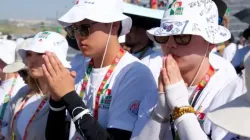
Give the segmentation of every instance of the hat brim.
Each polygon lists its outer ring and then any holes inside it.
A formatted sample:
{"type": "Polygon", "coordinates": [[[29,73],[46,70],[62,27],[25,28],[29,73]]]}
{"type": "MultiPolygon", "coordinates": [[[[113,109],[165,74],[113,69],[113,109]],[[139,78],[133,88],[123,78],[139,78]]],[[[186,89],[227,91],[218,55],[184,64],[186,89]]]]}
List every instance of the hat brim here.
{"type": "MultiPolygon", "coordinates": [[[[28,51],[30,51],[38,53],[45,53],[47,51],[52,50],[48,48],[53,48],[53,45],[52,47],[41,44],[37,43],[39,44],[33,44],[24,48],[19,49],[18,52],[23,61],[25,60],[27,50],[28,51]]],[[[61,61],[64,67],[67,68],[71,68],[70,61],[69,63],[66,59],[65,61],[61,61]]],[[[63,60],[65,58],[59,58],[59,60],[63,60]]]]}
{"type": "Polygon", "coordinates": [[[15,62],[4,67],[3,72],[6,73],[12,73],[17,72],[21,70],[26,68],[26,66],[22,61],[18,61],[16,62],[15,62]]]}
{"type": "Polygon", "coordinates": [[[103,12],[100,14],[101,13],[91,12],[85,12],[89,10],[84,11],[83,9],[87,8],[86,7],[79,5],[75,5],[65,14],[60,18],[58,20],[61,25],[65,27],[81,21],[85,19],[101,23],[111,23],[119,21],[123,22],[122,23],[122,30],[120,35],[124,35],[128,33],[129,33],[130,30],[132,25],[132,19],[129,17],[121,13],[121,15],[119,12],[111,14],[109,13],[103,12]]]}
{"type": "Polygon", "coordinates": [[[155,37],[153,36],[164,36],[183,35],[197,35],[202,37],[207,41],[212,44],[218,44],[226,41],[230,39],[231,35],[230,31],[226,28],[222,26],[218,25],[217,24],[217,29],[213,28],[213,29],[208,30],[209,25],[205,23],[199,23],[186,20],[186,21],[179,22],[181,21],[163,22],[161,26],[162,27],[158,27],[147,30],[147,34],[149,38],[153,41],[155,41],[155,37]]]}
{"type": "Polygon", "coordinates": [[[250,113],[250,101],[247,100],[246,94],[249,94],[247,93],[226,104],[213,111],[208,114],[208,118],[215,124],[232,133],[242,136],[246,137],[250,137],[249,128],[250,130],[250,117],[249,119],[250,113]]]}

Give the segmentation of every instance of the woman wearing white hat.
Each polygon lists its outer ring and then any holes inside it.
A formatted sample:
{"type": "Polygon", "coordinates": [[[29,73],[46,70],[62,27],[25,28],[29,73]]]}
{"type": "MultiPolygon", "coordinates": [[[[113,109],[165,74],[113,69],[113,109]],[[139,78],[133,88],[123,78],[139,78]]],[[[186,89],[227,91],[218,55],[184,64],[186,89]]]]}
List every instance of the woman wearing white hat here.
{"type": "Polygon", "coordinates": [[[131,27],[132,22],[130,18],[122,13],[123,0],[79,0],[73,8],[66,13],[63,17],[59,19],[60,23],[64,25],[71,25],[67,30],[77,41],[80,49],[85,58],[89,57],[90,59],[85,59],[82,64],[78,68],[74,86],[73,78],[67,70],[61,68],[59,62],[54,62],[52,56],[45,57],[46,65],[44,71],[50,84],[50,88],[54,90],[50,105],[51,107],[50,114],[48,119],[47,132],[48,139],[57,137],[59,139],[67,133],[65,117],[66,108],[72,119],[70,130],[70,139],[84,139],[84,137],[89,140],[105,139],[125,139],[136,138],[143,127],[150,117],[150,111],[155,105],[157,98],[157,88],[153,77],[149,69],[138,60],[138,59],[122,49],[118,41],[118,37],[127,34],[131,27]],[[62,101],[62,105],[58,104],[62,101]]]}
{"type": "Polygon", "coordinates": [[[246,140],[250,140],[250,131],[249,133],[250,127],[250,117],[249,119],[250,113],[249,115],[250,109],[250,91],[249,93],[250,87],[250,51],[246,56],[244,62],[245,71],[244,76],[245,76],[246,86],[248,90],[246,93],[232,101],[212,111],[208,114],[208,118],[215,124],[230,132],[235,134],[238,135],[235,139],[246,140]],[[243,138],[246,137],[248,138],[243,138]]]}
{"type": "Polygon", "coordinates": [[[217,140],[227,140],[235,137],[209,121],[206,116],[208,112],[230,101],[239,96],[243,93],[243,83],[238,77],[232,65],[224,59],[214,54],[209,52],[215,45],[224,42],[230,38],[230,31],[224,27],[218,25],[218,12],[217,7],[213,1],[209,0],[202,1],[190,0],[174,0],[169,3],[166,10],[160,26],[147,31],[149,38],[161,44],[162,50],[165,56],[163,66],[159,80],[159,98],[157,106],[152,115],[152,119],[145,127],[140,136],[141,139],[156,139],[174,139],[178,137],[183,140],[204,140],[208,139],[217,140]],[[168,129],[171,125],[171,131],[168,129]]]}
{"type": "Polygon", "coordinates": [[[42,66],[44,63],[42,56],[46,51],[54,52],[62,63],[65,68],[70,68],[70,64],[66,61],[68,46],[66,39],[60,34],[53,32],[47,31],[45,32],[39,32],[26,47],[19,48],[18,52],[21,57],[24,61],[28,68],[29,76],[28,85],[22,88],[17,94],[14,100],[12,100],[10,107],[11,113],[10,117],[10,121],[8,139],[29,140],[45,140],[45,133],[46,123],[49,111],[48,97],[51,91],[48,89],[48,85],[42,70],[42,66]]]}
{"type": "Polygon", "coordinates": [[[4,136],[8,135],[7,134],[7,126],[9,125],[8,121],[10,116],[9,115],[9,105],[10,101],[14,98],[19,89],[25,85],[23,80],[22,79],[16,71],[6,71],[5,69],[6,65],[12,64],[13,63],[15,59],[15,55],[16,43],[12,41],[8,40],[0,40],[0,122],[1,134],[4,136]]]}

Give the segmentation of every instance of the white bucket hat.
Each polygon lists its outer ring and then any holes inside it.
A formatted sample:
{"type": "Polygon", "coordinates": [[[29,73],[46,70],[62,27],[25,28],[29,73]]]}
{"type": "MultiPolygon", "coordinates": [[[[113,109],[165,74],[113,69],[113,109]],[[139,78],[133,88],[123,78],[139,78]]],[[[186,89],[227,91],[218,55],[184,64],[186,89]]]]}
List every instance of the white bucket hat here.
{"type": "Polygon", "coordinates": [[[14,62],[15,58],[15,54],[16,44],[15,42],[10,40],[6,40],[0,39],[0,59],[7,64],[10,64],[14,62]]]}
{"type": "Polygon", "coordinates": [[[26,51],[32,51],[38,53],[45,53],[46,51],[53,52],[55,53],[58,58],[66,68],[71,68],[70,64],[66,59],[67,57],[68,45],[67,41],[64,36],[55,32],[47,31],[43,32],[40,32],[34,36],[34,37],[28,46],[19,49],[18,52],[22,59],[25,60],[26,55],[26,51]]]}
{"type": "Polygon", "coordinates": [[[10,73],[17,72],[21,70],[26,68],[26,65],[24,64],[22,59],[18,52],[18,50],[26,47],[30,44],[33,39],[31,38],[27,39],[22,42],[19,42],[17,45],[17,47],[15,53],[15,61],[13,63],[9,64],[8,65],[4,67],[3,72],[6,73],[10,73]]]}
{"type": "Polygon", "coordinates": [[[77,0],[76,5],[75,5],[64,15],[59,19],[59,23],[63,26],[68,26],[74,23],[87,19],[97,22],[102,23],[111,23],[119,21],[122,21],[122,27],[121,34],[119,35],[124,35],[128,33],[130,31],[132,24],[132,19],[129,17],[123,14],[123,0],[77,0]]]}
{"type": "Polygon", "coordinates": [[[162,36],[185,35],[197,35],[202,37],[210,43],[215,44],[221,43],[230,39],[231,35],[228,29],[222,26],[218,25],[218,19],[219,21],[218,13],[218,9],[215,3],[211,0],[205,0],[201,1],[193,0],[173,0],[168,3],[160,26],[147,31],[148,35],[151,40],[155,41],[154,36],[162,36]]]}
{"type": "Polygon", "coordinates": [[[208,114],[208,118],[215,124],[232,133],[242,136],[246,137],[250,137],[250,132],[249,134],[250,126],[250,52],[246,55],[244,63],[245,69],[245,76],[247,91],[246,93],[232,101],[216,109],[208,114]]]}

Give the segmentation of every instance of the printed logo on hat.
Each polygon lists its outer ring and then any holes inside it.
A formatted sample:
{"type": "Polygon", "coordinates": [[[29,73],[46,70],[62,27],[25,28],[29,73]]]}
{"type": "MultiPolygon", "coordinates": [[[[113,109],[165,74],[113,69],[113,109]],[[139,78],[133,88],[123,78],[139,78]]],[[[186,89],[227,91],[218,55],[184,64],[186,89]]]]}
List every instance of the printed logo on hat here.
{"type": "Polygon", "coordinates": [[[175,0],[169,5],[168,9],[172,9],[170,11],[170,15],[182,15],[183,12],[182,1],[179,1],[175,0]]]}
{"type": "MultiPolygon", "coordinates": [[[[47,32],[43,32],[37,37],[40,38],[47,39],[50,34],[50,32],[49,32],[45,31],[47,32]]],[[[39,41],[40,41],[40,40],[39,39],[39,41]]]]}

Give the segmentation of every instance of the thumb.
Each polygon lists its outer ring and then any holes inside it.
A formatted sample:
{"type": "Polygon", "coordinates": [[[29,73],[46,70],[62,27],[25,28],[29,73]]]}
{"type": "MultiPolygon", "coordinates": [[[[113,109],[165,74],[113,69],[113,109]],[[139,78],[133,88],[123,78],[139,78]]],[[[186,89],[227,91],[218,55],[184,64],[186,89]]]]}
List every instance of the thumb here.
{"type": "Polygon", "coordinates": [[[70,74],[74,79],[76,76],[76,72],[75,71],[71,71],[70,74]]]}

